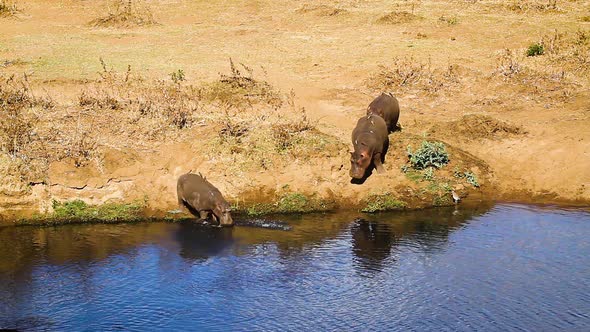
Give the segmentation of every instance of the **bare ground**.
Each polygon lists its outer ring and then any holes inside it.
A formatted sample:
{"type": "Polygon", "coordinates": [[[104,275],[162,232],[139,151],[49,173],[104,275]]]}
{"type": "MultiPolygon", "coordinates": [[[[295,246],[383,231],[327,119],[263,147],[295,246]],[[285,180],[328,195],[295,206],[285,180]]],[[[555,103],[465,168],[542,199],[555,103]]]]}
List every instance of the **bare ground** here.
{"type": "Polygon", "coordinates": [[[250,1],[234,2],[155,1],[149,3],[155,25],[98,27],[90,23],[107,10],[102,3],[33,0],[18,2],[19,11],[14,17],[0,17],[0,73],[4,78],[26,74],[31,93],[40,98],[49,98],[54,106],[33,105],[34,131],[45,144],[43,154],[24,147],[16,157],[3,144],[0,210],[5,215],[50,210],[52,200],[83,199],[91,203],[143,200],[153,214],[175,208],[175,185],[177,176],[190,170],[204,173],[239,209],[260,202],[276,202],[284,193],[293,192],[316,198],[329,208],[359,208],[370,195],[387,193],[415,208],[449,203],[450,188],[467,198],[494,199],[589,205],[590,199],[590,40],[590,24],[580,19],[590,13],[588,1],[524,1],[250,1]],[[386,174],[373,174],[361,185],[350,183],[349,166],[350,132],[370,101],[382,91],[391,91],[400,99],[402,131],[390,134],[391,146],[385,162],[386,174]],[[182,69],[182,90],[194,85],[223,95],[223,75],[230,75],[229,57],[243,73],[251,68],[258,82],[265,82],[281,97],[281,106],[259,99],[243,99],[170,94],[171,73],[182,69]],[[415,149],[424,139],[446,142],[452,163],[435,172],[433,182],[403,173],[408,145],[415,149]],[[141,78],[141,87],[112,84],[104,90],[104,71],[99,58],[123,80],[128,67],[141,78]],[[81,95],[105,98],[104,91],[125,102],[111,107],[92,101],[81,102],[81,95]],[[526,57],[526,48],[535,42],[544,45],[545,55],[526,57]],[[475,173],[480,185],[478,189],[456,174],[475,173]],[[147,114],[136,107],[146,100],[158,112],[147,114]],[[309,128],[296,127],[307,121],[309,128]]]}

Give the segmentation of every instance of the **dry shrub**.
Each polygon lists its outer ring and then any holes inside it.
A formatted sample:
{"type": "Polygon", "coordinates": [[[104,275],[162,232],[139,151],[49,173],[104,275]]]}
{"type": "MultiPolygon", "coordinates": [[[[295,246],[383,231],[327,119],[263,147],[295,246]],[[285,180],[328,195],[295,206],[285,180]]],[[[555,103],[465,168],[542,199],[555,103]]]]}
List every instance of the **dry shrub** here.
{"type": "Polygon", "coordinates": [[[500,75],[505,78],[510,78],[515,76],[519,74],[523,71],[523,66],[521,65],[521,61],[518,54],[512,50],[508,49],[503,49],[497,56],[496,62],[497,60],[496,68],[494,74],[500,75]]]}
{"type": "Polygon", "coordinates": [[[300,8],[295,11],[300,14],[313,13],[319,16],[335,16],[345,14],[349,12],[344,9],[326,5],[313,5],[305,4],[300,8]]]}
{"type": "Polygon", "coordinates": [[[450,65],[445,68],[433,68],[429,63],[425,63],[418,61],[413,58],[395,58],[391,67],[381,66],[379,70],[368,79],[367,84],[370,88],[377,90],[390,90],[415,89],[430,93],[436,93],[442,90],[452,88],[460,83],[458,69],[457,65],[450,65]]]}
{"type": "Polygon", "coordinates": [[[204,96],[207,100],[218,102],[225,107],[241,108],[247,106],[251,107],[256,104],[265,104],[270,106],[274,109],[280,108],[283,102],[280,93],[269,84],[268,82],[254,78],[252,67],[240,63],[241,70],[236,66],[230,57],[230,75],[220,74],[220,79],[205,86],[203,90],[204,96]]]}
{"type": "Polygon", "coordinates": [[[42,181],[47,162],[47,151],[44,137],[38,130],[39,117],[38,113],[42,111],[50,111],[54,106],[53,101],[47,98],[42,98],[34,96],[29,86],[26,76],[22,80],[12,76],[8,78],[0,77],[0,156],[2,160],[0,175],[12,189],[19,188],[25,190],[28,183],[42,181]]]}
{"type": "Polygon", "coordinates": [[[573,72],[587,73],[590,69],[590,31],[581,29],[573,33],[560,33],[556,30],[551,34],[545,35],[541,37],[540,45],[542,45],[548,57],[548,66],[557,63],[561,67],[565,67],[573,72]]]}
{"type": "Polygon", "coordinates": [[[143,0],[115,0],[109,7],[107,16],[92,20],[89,24],[93,26],[102,27],[128,27],[152,25],[157,23],[154,18],[150,8],[145,4],[143,0]]]}
{"type": "Polygon", "coordinates": [[[298,142],[304,138],[303,133],[310,130],[314,129],[315,125],[311,123],[307,116],[304,108],[302,108],[300,118],[289,121],[277,123],[271,126],[272,136],[275,140],[276,148],[279,152],[285,151],[294,146],[298,142]]]}
{"type": "Polygon", "coordinates": [[[334,137],[323,133],[316,129],[316,124],[308,118],[304,108],[297,107],[288,97],[287,101],[291,107],[284,107],[277,111],[260,108],[246,112],[230,109],[229,115],[219,120],[218,126],[219,140],[209,141],[209,151],[212,157],[219,158],[228,162],[229,166],[237,171],[252,170],[267,170],[286,166],[296,160],[309,160],[310,158],[323,156],[327,157],[336,156],[347,147],[334,137]]]}
{"type": "Polygon", "coordinates": [[[136,122],[143,118],[149,118],[161,123],[161,127],[170,126],[174,128],[181,129],[190,127],[198,120],[196,115],[201,101],[201,90],[191,85],[184,85],[179,81],[161,81],[147,82],[139,75],[132,73],[130,66],[124,74],[109,69],[101,58],[102,70],[101,77],[95,84],[88,87],[79,95],[78,104],[87,110],[102,111],[131,111],[134,115],[132,121],[136,122]]]}
{"type": "Polygon", "coordinates": [[[408,23],[413,21],[422,19],[423,18],[412,13],[405,11],[394,11],[379,17],[376,21],[376,23],[381,24],[393,24],[408,23]]]}
{"type": "Polygon", "coordinates": [[[20,11],[15,2],[10,0],[0,0],[0,17],[5,16],[13,16],[17,14],[20,11]]]}
{"type": "Polygon", "coordinates": [[[38,119],[37,115],[33,108],[38,107],[48,109],[53,108],[53,103],[51,99],[38,98],[33,95],[26,79],[20,80],[12,76],[8,78],[0,78],[0,144],[2,151],[16,157],[33,141],[35,136],[34,127],[38,119]]]}
{"type": "Polygon", "coordinates": [[[561,10],[557,5],[557,0],[514,0],[513,2],[506,5],[506,8],[513,11],[518,12],[526,13],[527,12],[556,12],[561,10]]]}
{"type": "Polygon", "coordinates": [[[495,139],[509,136],[526,134],[526,131],[520,126],[514,125],[498,120],[486,115],[468,114],[457,120],[435,125],[430,131],[434,135],[441,135],[445,137],[449,136],[454,137],[460,137],[467,140],[472,139],[480,139],[484,138],[491,139],[495,139]]]}
{"type": "Polygon", "coordinates": [[[501,78],[502,83],[509,92],[528,96],[537,101],[546,100],[566,100],[571,96],[573,91],[579,88],[579,84],[574,80],[569,80],[569,75],[564,68],[559,66],[554,66],[550,63],[542,66],[533,67],[529,60],[530,65],[524,66],[524,52],[515,52],[509,49],[505,49],[498,54],[496,68],[493,72],[491,78],[501,78]]]}

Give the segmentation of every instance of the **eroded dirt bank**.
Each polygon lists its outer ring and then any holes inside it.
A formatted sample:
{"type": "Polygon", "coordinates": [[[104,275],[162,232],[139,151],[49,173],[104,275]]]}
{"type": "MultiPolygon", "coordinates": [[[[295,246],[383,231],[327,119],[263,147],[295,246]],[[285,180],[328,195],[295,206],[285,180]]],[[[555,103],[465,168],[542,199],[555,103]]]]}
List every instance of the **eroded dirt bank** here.
{"type": "Polygon", "coordinates": [[[380,2],[338,1],[325,5],[264,1],[257,5],[201,4],[180,0],[177,7],[158,2],[149,5],[158,25],[96,27],[88,24],[102,12],[100,4],[52,6],[43,1],[29,1],[14,18],[0,17],[2,74],[2,153],[0,157],[0,212],[4,219],[51,211],[53,202],[81,199],[90,204],[110,202],[141,202],[147,213],[159,215],[176,208],[176,178],[187,171],[202,172],[239,209],[255,213],[276,209],[323,210],[341,208],[366,209],[380,204],[399,209],[451,204],[451,189],[466,199],[491,199],[590,205],[590,95],[589,91],[590,35],[584,16],[589,10],[582,2],[559,2],[556,8],[522,0],[517,8],[510,2],[380,2]],[[352,184],[349,177],[350,132],[372,99],[382,91],[392,91],[400,101],[402,130],[391,134],[385,174],[373,174],[362,184],[352,184]],[[425,141],[445,143],[451,162],[440,169],[414,170],[408,167],[408,147],[414,151],[425,141]],[[544,47],[542,55],[526,56],[535,43],[544,47]]]}

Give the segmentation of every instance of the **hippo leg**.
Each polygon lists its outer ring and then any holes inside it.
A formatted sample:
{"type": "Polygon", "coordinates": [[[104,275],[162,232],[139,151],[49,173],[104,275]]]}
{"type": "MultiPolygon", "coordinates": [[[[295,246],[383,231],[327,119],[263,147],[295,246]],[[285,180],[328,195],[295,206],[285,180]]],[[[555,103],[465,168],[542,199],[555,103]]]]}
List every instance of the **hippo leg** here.
{"type": "Polygon", "coordinates": [[[385,169],[382,164],[381,155],[380,153],[376,153],[373,157],[373,161],[376,169],[378,173],[384,173],[385,171],[385,169]]]}
{"type": "Polygon", "coordinates": [[[185,211],[187,210],[185,206],[184,201],[181,197],[178,197],[178,206],[180,211],[185,211]]]}
{"type": "Polygon", "coordinates": [[[209,213],[209,212],[205,210],[201,210],[200,212],[199,210],[200,219],[205,220],[207,220],[209,213]]]}

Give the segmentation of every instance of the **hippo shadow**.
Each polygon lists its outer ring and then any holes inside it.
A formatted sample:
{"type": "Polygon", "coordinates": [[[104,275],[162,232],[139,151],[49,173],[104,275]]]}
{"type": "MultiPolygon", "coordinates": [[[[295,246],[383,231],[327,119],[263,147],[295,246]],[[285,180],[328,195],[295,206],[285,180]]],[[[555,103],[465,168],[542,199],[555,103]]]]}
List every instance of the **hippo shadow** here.
{"type": "MultiPolygon", "coordinates": [[[[375,171],[375,166],[372,160],[368,168],[366,169],[364,174],[362,178],[358,179],[354,178],[351,179],[350,183],[359,185],[364,183],[373,172],[374,169],[375,171]]],[[[389,140],[388,138],[385,142],[383,149],[383,153],[381,155],[381,163],[383,164],[385,161],[385,157],[389,149],[389,140]]]]}
{"type": "Polygon", "coordinates": [[[185,221],[180,223],[174,237],[180,246],[180,256],[194,261],[204,261],[211,257],[222,254],[234,244],[233,233],[233,229],[229,228],[220,228],[197,224],[185,221]]]}

